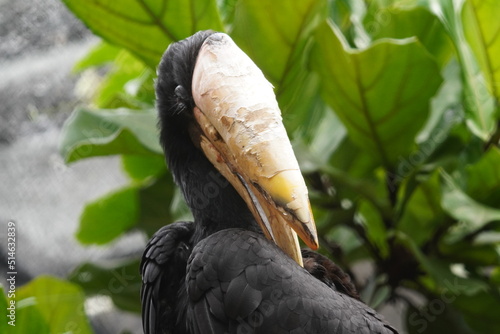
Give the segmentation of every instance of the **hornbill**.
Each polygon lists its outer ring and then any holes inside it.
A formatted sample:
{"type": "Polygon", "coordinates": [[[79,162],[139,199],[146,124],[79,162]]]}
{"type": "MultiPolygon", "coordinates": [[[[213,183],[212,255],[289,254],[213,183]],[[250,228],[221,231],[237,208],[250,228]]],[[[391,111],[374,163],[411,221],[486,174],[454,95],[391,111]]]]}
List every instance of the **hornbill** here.
{"type": "Polygon", "coordinates": [[[326,258],[311,251],[300,252],[297,235],[312,249],[319,247],[306,187],[283,125],[272,86],[246,54],[238,48],[228,35],[211,31],[202,31],[184,40],[171,44],[163,56],[159,66],[156,87],[161,142],[169,168],[193,214],[194,222],[177,222],[163,227],[150,240],[144,253],[140,269],[143,283],[141,291],[143,328],[146,334],[161,333],[397,333],[376,312],[361,302],[348,276],[326,258]]]}

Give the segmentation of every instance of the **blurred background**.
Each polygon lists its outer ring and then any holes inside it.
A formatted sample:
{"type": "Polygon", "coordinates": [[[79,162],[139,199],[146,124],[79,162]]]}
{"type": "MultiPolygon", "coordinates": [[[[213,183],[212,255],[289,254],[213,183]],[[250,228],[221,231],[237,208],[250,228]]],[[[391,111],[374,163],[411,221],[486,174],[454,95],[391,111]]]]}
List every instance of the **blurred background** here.
{"type": "MultiPolygon", "coordinates": [[[[144,249],[146,237],[139,232],[129,234],[111,244],[104,246],[84,246],[76,240],[75,235],[84,204],[126,183],[126,178],[121,171],[119,157],[112,156],[87,160],[68,166],[59,152],[61,127],[76,105],[87,102],[84,88],[79,90],[78,83],[81,76],[73,71],[74,64],[100,41],[58,0],[27,0],[19,1],[1,0],[0,5],[0,182],[1,259],[7,259],[6,234],[8,221],[15,221],[17,229],[17,287],[25,284],[35,277],[48,274],[65,279],[79,264],[86,262],[107,263],[132,255],[139,256],[144,249]]],[[[111,301],[105,298],[96,298],[86,303],[86,311],[90,316],[96,333],[119,333],[126,329],[133,333],[142,333],[139,317],[131,314],[117,313],[111,301]]],[[[6,261],[1,260],[0,265],[1,284],[5,285],[6,261]]],[[[138,270],[127,274],[138,276],[138,270]]]]}

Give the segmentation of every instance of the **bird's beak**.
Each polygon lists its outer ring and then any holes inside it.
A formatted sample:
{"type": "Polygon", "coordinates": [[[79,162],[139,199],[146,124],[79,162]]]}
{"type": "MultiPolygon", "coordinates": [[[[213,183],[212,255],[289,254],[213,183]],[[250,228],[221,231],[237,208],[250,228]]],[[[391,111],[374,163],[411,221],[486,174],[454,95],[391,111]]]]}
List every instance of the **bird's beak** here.
{"type": "Polygon", "coordinates": [[[272,86],[253,62],[226,34],[216,33],[207,38],[200,50],[194,70],[192,84],[192,93],[196,107],[194,113],[197,125],[190,130],[194,141],[198,143],[206,156],[221,173],[235,188],[243,198],[267,237],[272,240],[302,266],[302,260],[297,235],[312,249],[318,249],[317,233],[309,201],[307,189],[281,119],[281,115],[272,86]]]}

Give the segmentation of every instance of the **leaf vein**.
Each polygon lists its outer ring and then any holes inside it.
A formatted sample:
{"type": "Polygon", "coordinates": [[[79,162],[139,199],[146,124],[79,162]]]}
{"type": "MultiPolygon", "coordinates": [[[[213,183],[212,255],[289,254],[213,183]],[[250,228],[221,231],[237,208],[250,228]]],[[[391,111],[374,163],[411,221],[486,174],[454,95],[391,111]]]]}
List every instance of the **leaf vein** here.
{"type": "MultiPolygon", "coordinates": [[[[148,6],[144,0],[137,0],[138,2],[141,6],[151,18],[154,21],[150,24],[154,23],[166,36],[168,38],[172,41],[178,41],[179,39],[165,26],[161,20],[162,15],[158,16],[154,13],[150,7],[148,6]]],[[[163,1],[166,2],[166,0],[163,1]]]]}
{"type": "Polygon", "coordinates": [[[100,8],[104,11],[111,15],[118,17],[124,20],[136,23],[142,25],[151,25],[152,23],[151,21],[143,20],[124,15],[124,14],[109,7],[104,5],[101,3],[97,1],[93,1],[93,3],[96,7],[100,8]]]}
{"type": "Polygon", "coordinates": [[[500,26],[492,37],[490,41],[489,40],[486,46],[488,47],[486,48],[489,49],[493,46],[495,41],[500,37],[500,26]]]}
{"type": "Polygon", "coordinates": [[[386,152],[385,152],[383,144],[370,114],[366,98],[362,91],[363,87],[360,77],[361,73],[360,72],[359,65],[357,59],[353,56],[353,64],[355,71],[355,78],[362,107],[361,111],[364,117],[368,124],[369,131],[374,139],[376,148],[380,153],[381,159],[384,166],[389,167],[389,160],[386,152]]]}
{"type": "Polygon", "coordinates": [[[279,79],[278,90],[276,96],[280,96],[283,89],[284,83],[287,76],[293,65],[293,61],[292,60],[295,53],[294,51],[298,44],[300,39],[301,34],[304,29],[307,19],[309,16],[315,5],[313,2],[312,2],[305,14],[295,37],[291,45],[290,51],[288,54],[283,73],[279,79]]]}
{"type": "Polygon", "coordinates": [[[477,7],[475,1],[471,1],[471,5],[474,18],[478,27],[480,41],[483,46],[485,50],[484,54],[486,66],[489,73],[486,73],[491,83],[491,86],[493,91],[493,95],[498,98],[499,95],[497,89],[497,85],[495,85],[493,76],[494,72],[493,67],[492,60],[487,50],[488,50],[487,43],[485,39],[485,33],[482,26],[481,26],[479,18],[477,13],[482,4],[481,2],[477,7]]]}

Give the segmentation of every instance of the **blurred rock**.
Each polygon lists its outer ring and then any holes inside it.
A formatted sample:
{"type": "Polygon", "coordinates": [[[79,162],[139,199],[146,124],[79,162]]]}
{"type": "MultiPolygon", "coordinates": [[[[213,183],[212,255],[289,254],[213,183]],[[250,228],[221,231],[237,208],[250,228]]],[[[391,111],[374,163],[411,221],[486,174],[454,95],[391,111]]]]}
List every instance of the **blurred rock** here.
{"type": "Polygon", "coordinates": [[[30,53],[44,51],[66,45],[71,42],[79,41],[89,36],[90,32],[86,29],[84,25],[71,14],[60,0],[0,0],[0,41],[0,59],[6,60],[11,60],[30,53]]]}
{"type": "Polygon", "coordinates": [[[0,90],[0,143],[8,143],[26,134],[44,131],[52,124],[60,125],[64,121],[75,104],[73,88],[77,76],[71,74],[71,69],[76,60],[83,56],[92,44],[97,40],[67,9],[59,0],[35,0],[9,1],[1,0],[0,7],[0,90]]]}

